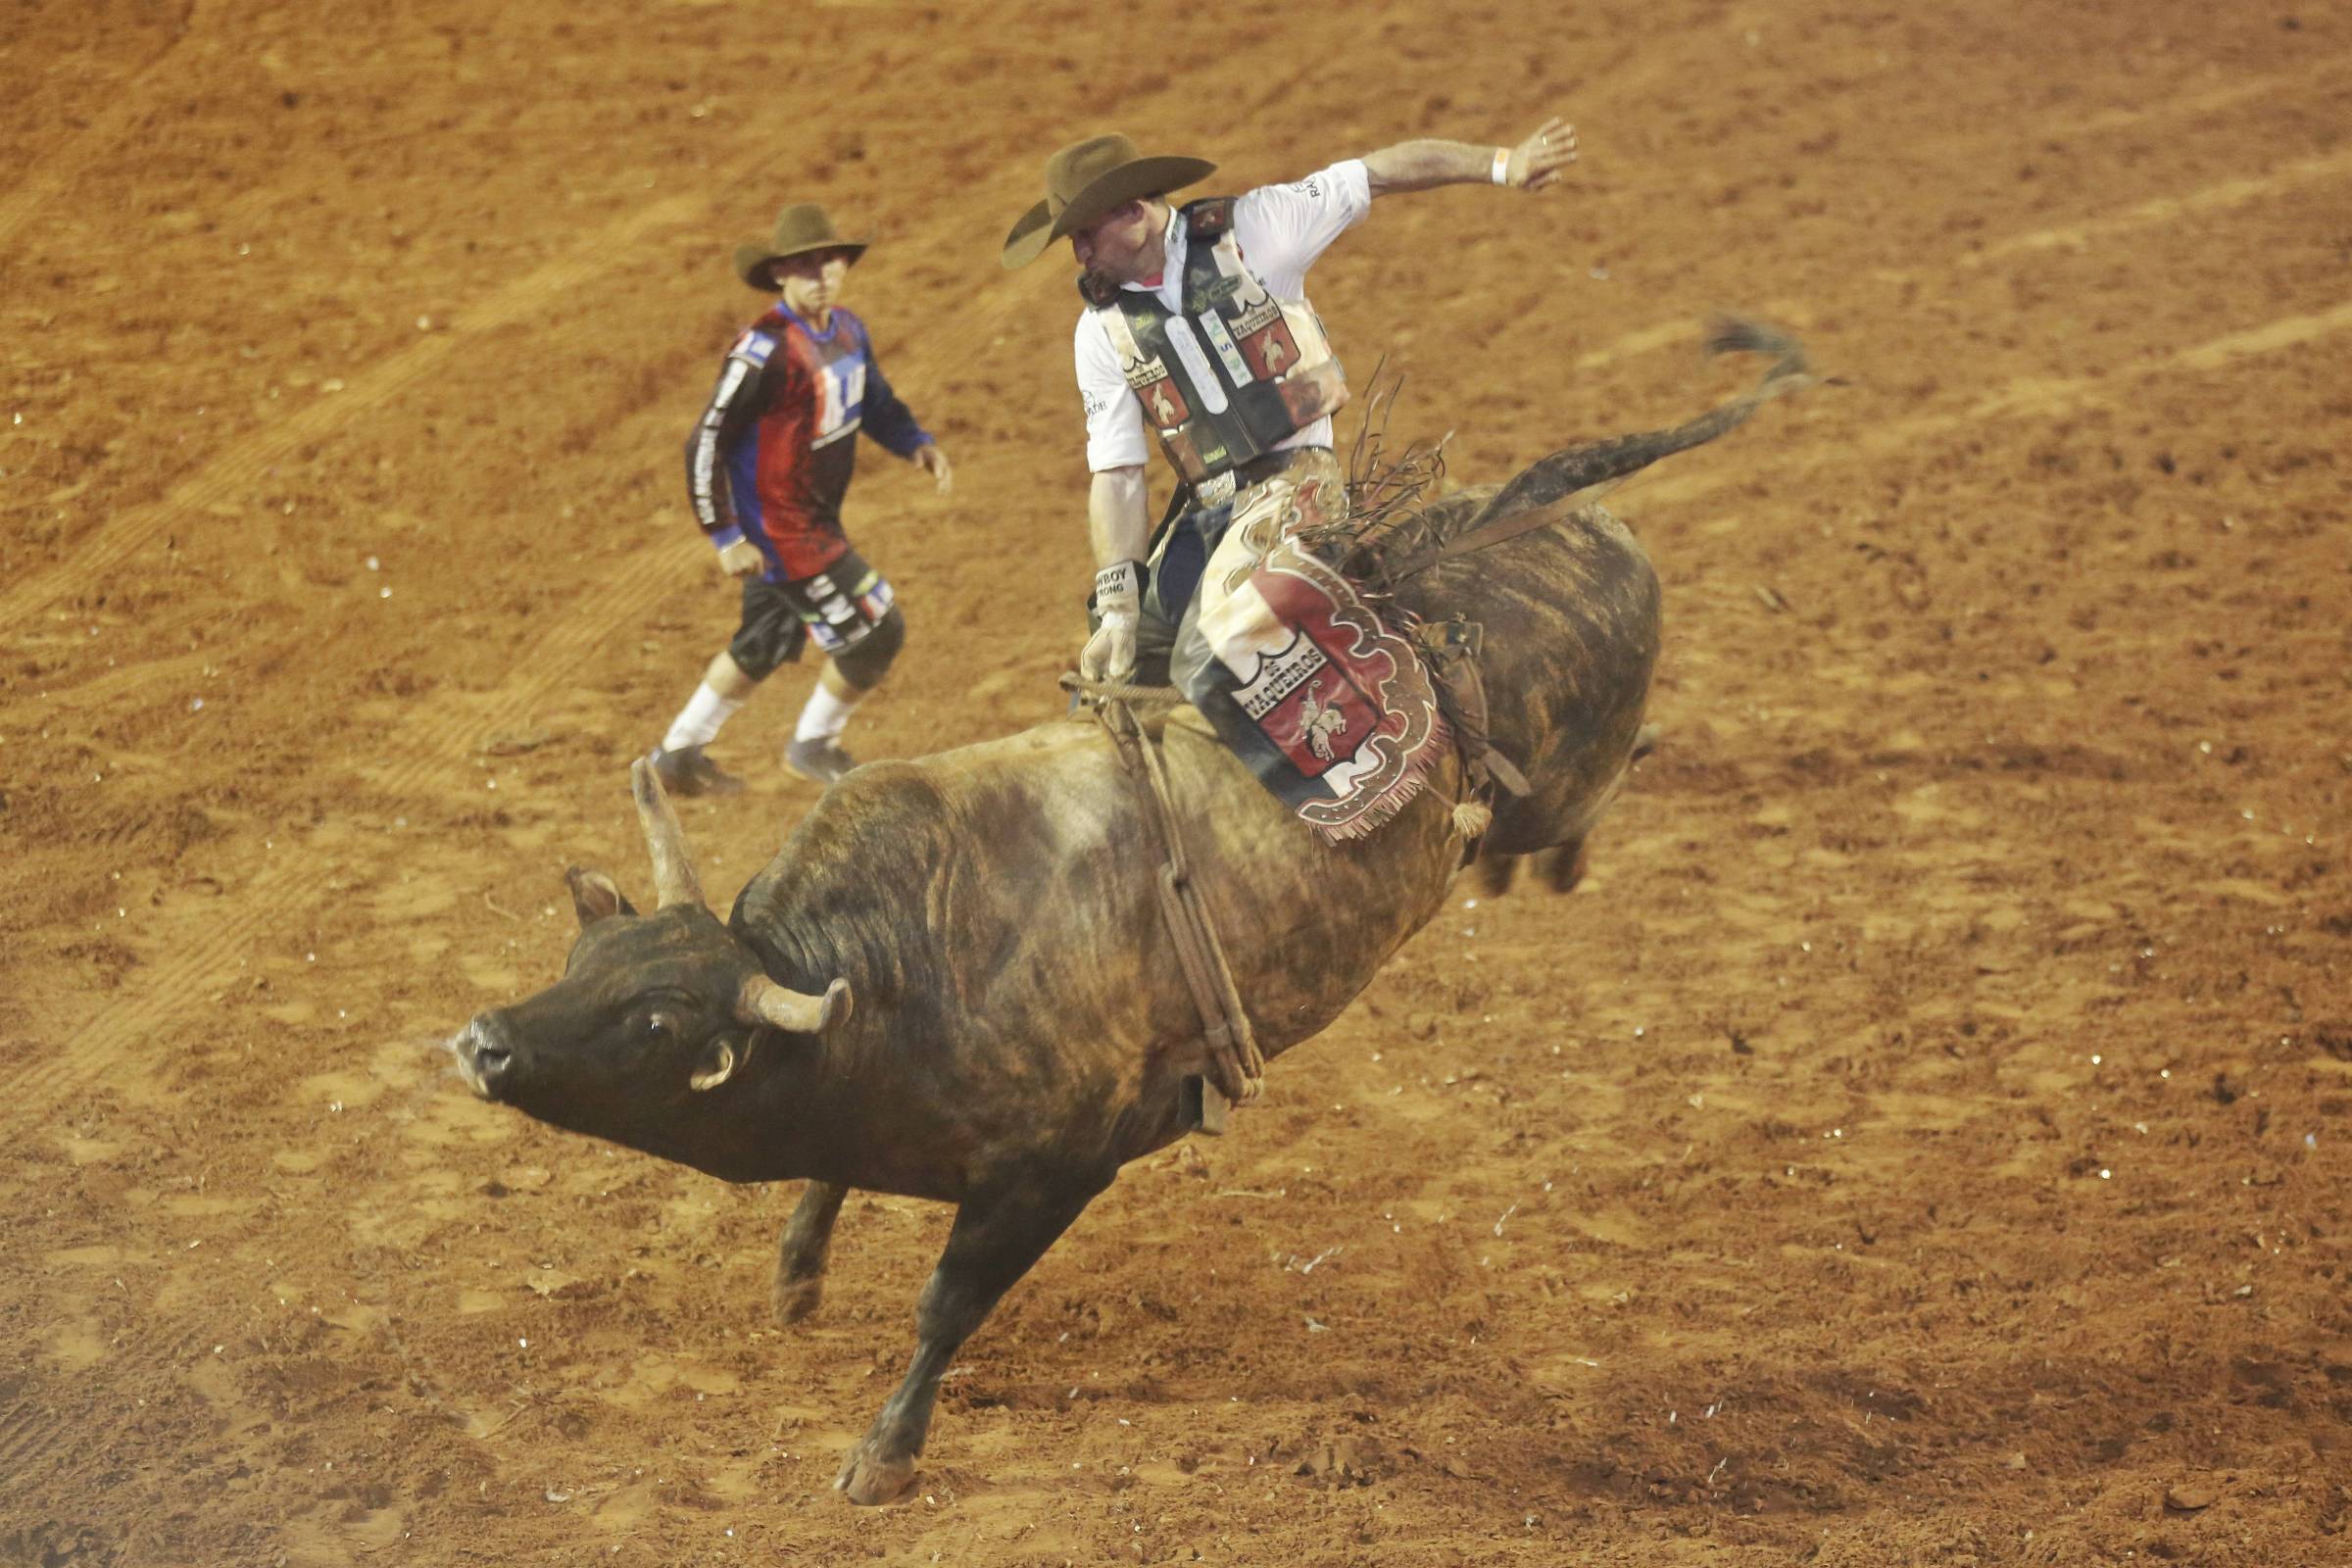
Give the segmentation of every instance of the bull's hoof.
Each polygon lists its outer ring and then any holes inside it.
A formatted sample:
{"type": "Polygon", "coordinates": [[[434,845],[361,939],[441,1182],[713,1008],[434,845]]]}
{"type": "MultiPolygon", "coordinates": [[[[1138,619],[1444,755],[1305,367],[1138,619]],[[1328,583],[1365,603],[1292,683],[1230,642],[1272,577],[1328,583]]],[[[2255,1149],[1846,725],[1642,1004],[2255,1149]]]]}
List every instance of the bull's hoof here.
{"type": "Polygon", "coordinates": [[[1475,866],[1475,873],[1482,896],[1492,898],[1502,897],[1510,889],[1517,867],[1518,858],[1502,856],[1481,856],[1475,866]]]}
{"type": "Polygon", "coordinates": [[[822,1296],[822,1276],[791,1281],[777,1280],[773,1295],[773,1309],[777,1323],[788,1326],[799,1323],[812,1314],[820,1303],[822,1296]]]}
{"type": "Polygon", "coordinates": [[[915,1465],[911,1457],[886,1458],[881,1455],[872,1440],[867,1438],[855,1448],[833,1484],[852,1503],[870,1506],[890,1503],[906,1493],[914,1477],[915,1465]]]}

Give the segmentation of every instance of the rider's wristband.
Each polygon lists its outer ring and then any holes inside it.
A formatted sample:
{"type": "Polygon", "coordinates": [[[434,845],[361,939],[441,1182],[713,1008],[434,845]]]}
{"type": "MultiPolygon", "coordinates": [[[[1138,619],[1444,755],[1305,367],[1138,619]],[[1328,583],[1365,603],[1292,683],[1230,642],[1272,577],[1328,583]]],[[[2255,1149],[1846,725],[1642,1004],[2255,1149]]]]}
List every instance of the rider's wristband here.
{"type": "Polygon", "coordinates": [[[1497,186],[1508,184],[1508,172],[1512,151],[1509,147],[1497,147],[1494,153],[1491,171],[1491,181],[1497,186]]]}
{"type": "Polygon", "coordinates": [[[1100,568],[1095,579],[1095,597],[1098,607],[1120,601],[1131,605],[1140,603],[1143,583],[1142,563],[1130,560],[1100,568]]]}

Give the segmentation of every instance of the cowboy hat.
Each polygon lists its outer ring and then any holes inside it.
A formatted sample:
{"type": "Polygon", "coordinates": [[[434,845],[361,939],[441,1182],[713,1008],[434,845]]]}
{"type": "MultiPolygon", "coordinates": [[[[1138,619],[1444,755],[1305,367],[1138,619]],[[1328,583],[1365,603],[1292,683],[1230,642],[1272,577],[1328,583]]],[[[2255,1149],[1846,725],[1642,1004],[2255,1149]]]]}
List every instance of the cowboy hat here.
{"type": "Polygon", "coordinates": [[[869,239],[847,239],[838,235],[826,211],[818,204],[798,204],[786,207],[777,218],[769,242],[749,241],[737,246],[734,257],[735,270],[747,285],[771,293],[777,288],[767,270],[772,263],[814,250],[837,249],[847,251],[849,263],[855,264],[868,247],[869,239]]]}
{"type": "Polygon", "coordinates": [[[1093,222],[1128,201],[1159,195],[1200,180],[1213,172],[1216,165],[1189,157],[1143,157],[1128,136],[1113,134],[1082,140],[1054,153],[1044,169],[1047,196],[1019,219],[1006,236],[1002,261],[1007,270],[1021,267],[1036,259],[1052,242],[1093,222]]]}

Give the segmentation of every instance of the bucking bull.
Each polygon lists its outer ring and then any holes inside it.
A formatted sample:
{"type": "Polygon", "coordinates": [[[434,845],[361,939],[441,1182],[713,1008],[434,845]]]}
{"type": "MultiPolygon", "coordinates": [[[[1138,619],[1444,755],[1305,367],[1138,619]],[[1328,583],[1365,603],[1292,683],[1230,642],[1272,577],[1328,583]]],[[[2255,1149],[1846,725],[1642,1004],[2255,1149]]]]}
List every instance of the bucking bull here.
{"type": "MultiPolygon", "coordinates": [[[[861,765],[825,794],[720,921],[706,905],[676,818],[646,763],[632,777],[658,889],[655,912],[641,915],[607,875],[574,867],[565,874],[582,929],[561,982],[532,999],[476,1016],[450,1044],[465,1079],[481,1097],[732,1182],[810,1181],[781,1235],[774,1289],[778,1317],[795,1322],[816,1306],[831,1230],[850,1188],[956,1203],[951,1235],[917,1304],[918,1345],[906,1376],[841,1468],[835,1486],[860,1504],[894,1499],[915,1473],[943,1372],[985,1316],[1127,1162],[1166,1147],[1198,1125],[1186,1082],[1208,1072],[1202,1020],[1163,921],[1149,802],[1102,727],[1076,715],[933,757],[861,765]]],[[[1490,743],[1529,788],[1497,797],[1490,824],[1455,807],[1473,784],[1458,754],[1396,818],[1365,839],[1335,847],[1300,823],[1185,707],[1144,715],[1163,757],[1182,842],[1258,1045],[1268,1058],[1323,1030],[1442,905],[1452,877],[1473,857],[1497,865],[1544,851],[1568,867],[1632,763],[1660,635],[1657,578],[1631,533],[1592,500],[1597,488],[1740,424],[1763,400],[1813,382],[1793,342],[1761,328],[1727,322],[1709,346],[1774,356],[1756,389],[1680,427],[1572,448],[1544,458],[1505,485],[1447,495],[1419,514],[1420,560],[1384,563],[1396,606],[1423,623],[1477,622],[1490,743]]]]}

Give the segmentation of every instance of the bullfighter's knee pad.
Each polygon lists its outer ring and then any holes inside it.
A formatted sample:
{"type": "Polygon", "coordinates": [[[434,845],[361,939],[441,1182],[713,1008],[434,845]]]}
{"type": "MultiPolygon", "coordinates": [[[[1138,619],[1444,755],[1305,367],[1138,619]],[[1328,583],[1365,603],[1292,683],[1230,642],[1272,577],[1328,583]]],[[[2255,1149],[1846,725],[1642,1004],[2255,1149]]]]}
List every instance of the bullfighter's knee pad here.
{"type": "Polygon", "coordinates": [[[881,682],[905,643],[905,616],[895,605],[857,643],[833,656],[834,662],[844,679],[859,692],[869,691],[881,682]]]}

